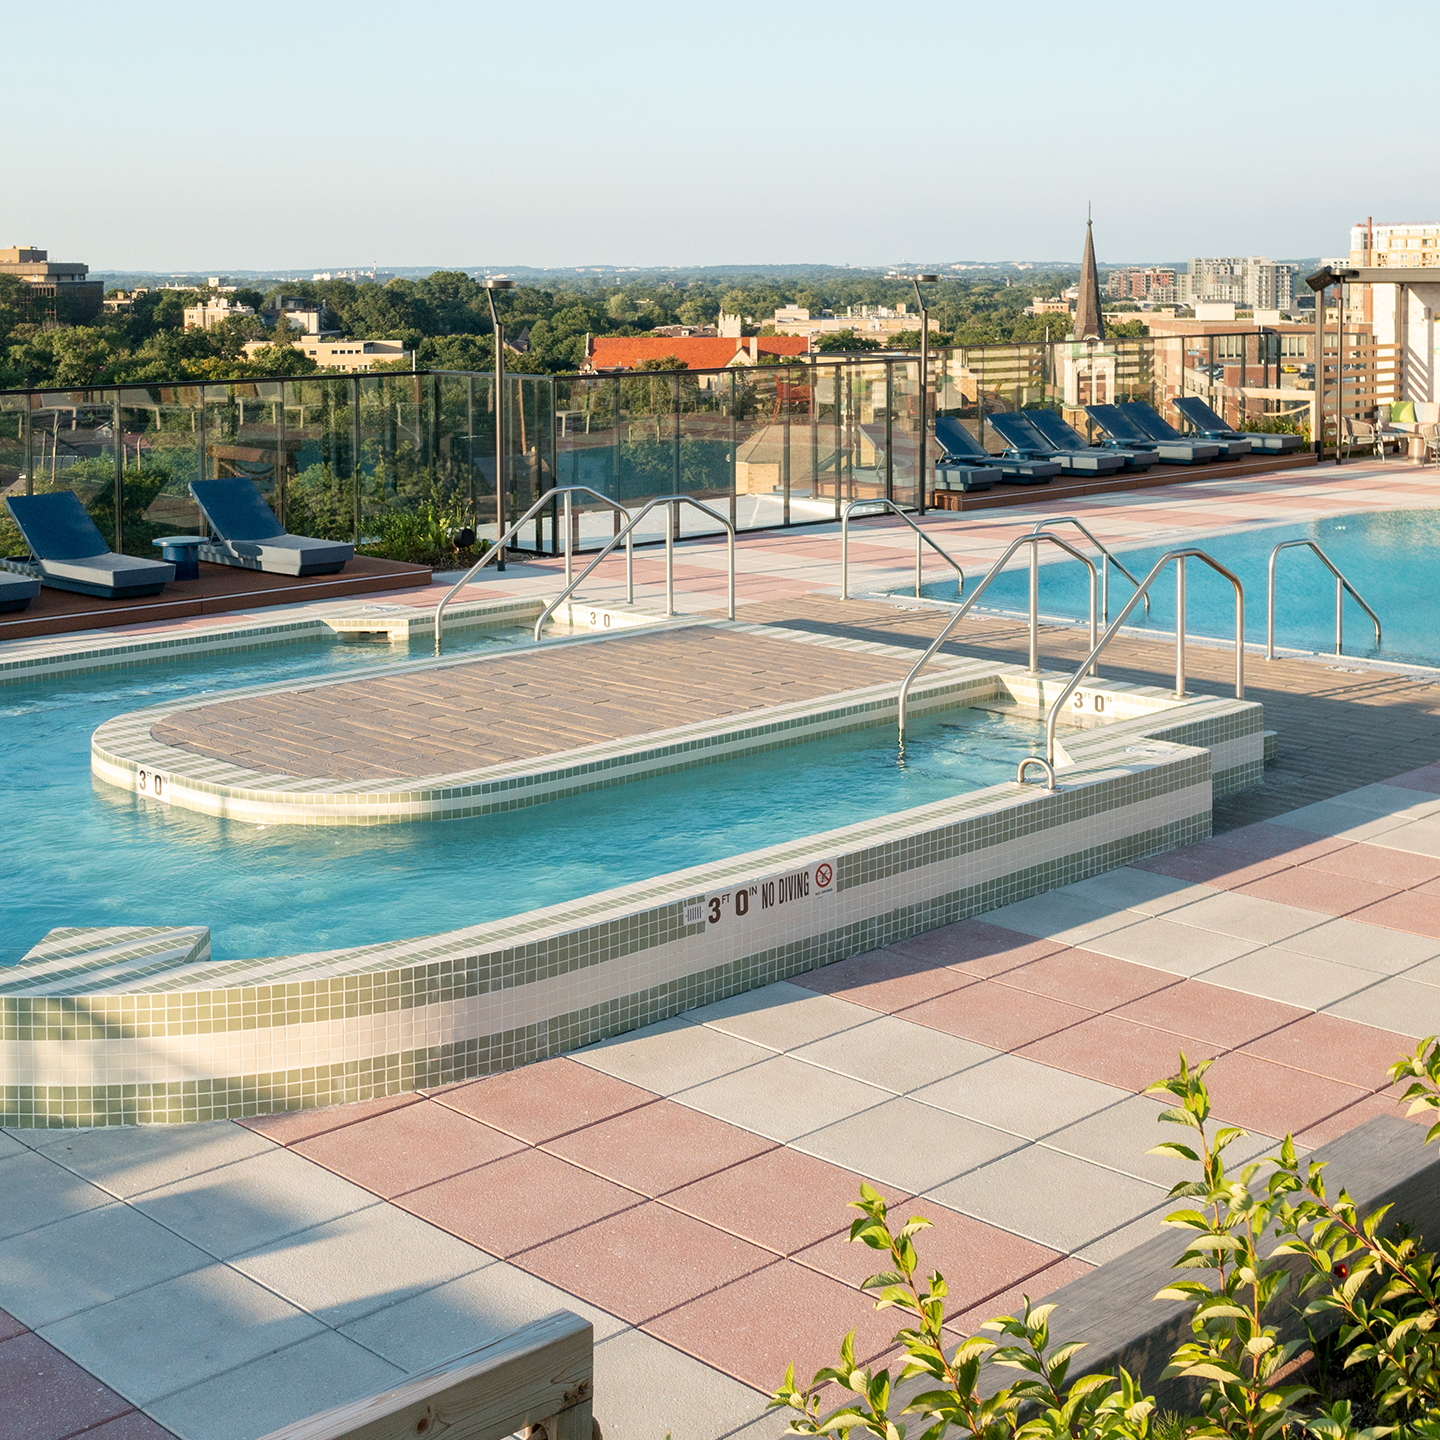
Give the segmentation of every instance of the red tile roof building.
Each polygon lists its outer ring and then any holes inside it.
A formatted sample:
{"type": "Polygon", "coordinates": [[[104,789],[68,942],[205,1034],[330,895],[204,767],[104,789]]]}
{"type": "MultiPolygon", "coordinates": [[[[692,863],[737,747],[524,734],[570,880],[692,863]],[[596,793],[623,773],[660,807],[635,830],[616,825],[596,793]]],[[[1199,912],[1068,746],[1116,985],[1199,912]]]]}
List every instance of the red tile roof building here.
{"type": "Polygon", "coordinates": [[[717,338],[652,336],[630,337],[593,337],[588,341],[585,368],[592,371],[633,370],[644,362],[674,357],[686,369],[717,369],[735,365],[754,365],[763,356],[789,356],[809,354],[810,343],[806,336],[775,336],[721,337],[717,338]]]}

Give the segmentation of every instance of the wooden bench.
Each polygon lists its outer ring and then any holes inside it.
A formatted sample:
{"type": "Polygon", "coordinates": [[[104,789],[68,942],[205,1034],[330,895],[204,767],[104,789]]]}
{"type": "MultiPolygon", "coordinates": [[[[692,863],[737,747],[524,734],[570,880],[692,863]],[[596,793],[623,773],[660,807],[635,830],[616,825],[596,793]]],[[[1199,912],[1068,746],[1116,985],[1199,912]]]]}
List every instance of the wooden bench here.
{"type": "Polygon", "coordinates": [[[602,1440],[593,1418],[593,1326],[562,1309],[467,1353],[448,1360],[380,1395],[352,1401],[273,1431],[265,1440],[422,1440],[443,1434],[446,1440],[502,1440],[527,1427],[533,1440],[602,1440]]]}

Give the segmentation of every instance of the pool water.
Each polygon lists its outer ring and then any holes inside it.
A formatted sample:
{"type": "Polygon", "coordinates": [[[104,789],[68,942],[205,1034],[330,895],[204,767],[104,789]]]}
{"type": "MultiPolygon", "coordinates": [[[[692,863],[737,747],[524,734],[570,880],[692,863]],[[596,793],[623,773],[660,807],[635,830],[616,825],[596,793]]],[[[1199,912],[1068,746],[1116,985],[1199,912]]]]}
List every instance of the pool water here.
{"type": "MultiPolygon", "coordinates": [[[[1116,552],[1140,580],[1166,550],[1190,544],[1204,550],[1239,576],[1245,591],[1247,641],[1265,643],[1267,570],[1270,551],[1284,539],[1315,540],[1376,612],[1383,626],[1382,647],[1375,648],[1373,623],[1347,594],[1344,607],[1344,654],[1440,667],[1440,513],[1439,509],[1352,514],[1293,525],[1257,527],[1243,532],[1193,540],[1182,530],[1166,534],[1161,544],[1116,552]]],[[[1329,653],[1334,649],[1334,578],[1313,553],[1299,548],[1281,553],[1276,563],[1276,647],[1329,653]]],[[[1234,639],[1233,586],[1198,560],[1187,560],[1187,617],[1190,634],[1234,639]]],[[[1040,614],[1078,619],[1088,618],[1088,583],[1084,568],[1072,560],[1041,566],[1040,614]]],[[[1172,565],[1152,585],[1150,615],[1137,606],[1126,625],[1174,635],[1175,585],[1172,565]]],[[[1028,568],[1004,571],[983,595],[982,608],[1028,612],[1028,568]]],[[[1134,592],[1129,582],[1112,567],[1110,613],[1113,620],[1134,592]]],[[[953,579],[925,586],[924,594],[953,602],[956,592],[953,579]]],[[[983,574],[966,585],[970,594],[983,574]]]]}
{"type": "MultiPolygon", "coordinates": [[[[903,762],[891,726],[879,726],[514,811],[471,819],[350,829],[251,826],[152,805],[90,778],[90,735],[105,719],[163,701],[280,680],[353,674],[362,666],[410,658],[404,648],[316,642],[0,688],[0,759],[8,781],[0,792],[0,858],[6,923],[0,938],[0,962],[14,963],[51,928],[64,925],[206,924],[216,959],[262,957],[402,939],[496,919],[1013,779],[1017,762],[1044,743],[1041,723],[971,708],[913,721],[903,762]]],[[[504,638],[471,631],[446,651],[477,650],[504,638]]]]}

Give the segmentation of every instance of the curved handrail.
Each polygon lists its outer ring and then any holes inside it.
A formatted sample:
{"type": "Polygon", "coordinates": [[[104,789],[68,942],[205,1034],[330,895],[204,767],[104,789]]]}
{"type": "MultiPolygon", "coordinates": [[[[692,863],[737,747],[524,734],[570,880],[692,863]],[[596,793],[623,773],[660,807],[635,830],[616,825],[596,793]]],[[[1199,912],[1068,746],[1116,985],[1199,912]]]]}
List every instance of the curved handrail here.
{"type": "Polygon", "coordinates": [[[1017,769],[1016,784],[1026,785],[1025,776],[1026,771],[1030,766],[1039,765],[1045,773],[1047,782],[1046,789],[1053,794],[1057,789],[1056,776],[1054,766],[1046,759],[1036,756],[1028,756],[1021,760],[1017,769]]]}
{"type": "Polygon", "coordinates": [[[1125,621],[1164,567],[1173,560],[1177,561],[1177,654],[1176,699],[1184,698],[1185,667],[1184,663],[1185,611],[1184,563],[1185,558],[1198,558],[1230,581],[1234,587],[1236,604],[1236,699],[1244,699],[1244,591],[1239,578],[1202,550],[1187,548],[1168,552],[1159,558],[1137,591],[1060,692],[1047,713],[1046,730],[1046,759],[1054,765],[1054,734],[1060,708],[1123,625],[1125,621]]]}
{"type": "MultiPolygon", "coordinates": [[[[1126,566],[1075,516],[1061,516],[1039,521],[1033,528],[1031,533],[1040,533],[1051,525],[1064,523],[1073,525],[1085,535],[1107,561],[1115,566],[1134,586],[1138,587],[1139,582],[1126,566]]],[[[1108,603],[1108,565],[1103,565],[1101,571],[1101,616],[1104,623],[1109,624],[1108,603]]],[[[1151,609],[1148,594],[1145,599],[1146,614],[1151,609]]]]}
{"type": "Polygon", "coordinates": [[[1307,538],[1278,543],[1272,550],[1269,557],[1267,587],[1267,639],[1266,660],[1274,660],[1275,565],[1278,554],[1283,549],[1303,546],[1311,549],[1336,578],[1336,624],[1335,655],[1342,655],[1343,623],[1343,595],[1347,590],[1370,618],[1375,626],[1375,643],[1377,650],[1381,644],[1381,623],[1378,616],[1316,543],[1307,538]]]}
{"type": "MultiPolygon", "coordinates": [[[[568,512],[569,493],[582,492],[593,496],[627,516],[629,512],[614,500],[587,486],[573,485],[548,490],[502,535],[498,536],[496,542],[443,597],[437,606],[435,614],[435,653],[440,655],[442,646],[442,618],[444,610],[453,597],[488,563],[502,553],[504,544],[519,531],[524,524],[559,495],[565,493],[568,512]]],[[[633,553],[627,546],[627,582],[633,602],[633,553]]],[[[566,528],[567,551],[569,540],[569,527],[567,523],[566,528]]],[[[567,552],[567,571],[569,567],[569,557],[567,552]]]]}
{"type": "Polygon", "coordinates": [[[916,533],[916,581],[915,598],[921,598],[922,564],[921,541],[929,545],[957,572],[959,589],[963,592],[964,578],[962,567],[941,547],[895,502],[883,497],[851,499],[842,513],[842,596],[842,600],[848,600],[848,527],[851,513],[858,505],[880,505],[902,518],[916,533]]]}
{"type": "MultiPolygon", "coordinates": [[[[898,698],[899,739],[903,746],[906,725],[908,694],[916,677],[938,651],[955,627],[973,607],[1013,554],[1023,546],[1030,545],[1033,560],[1041,541],[1049,541],[1085,564],[1089,571],[1091,636],[1093,645],[1097,629],[1097,575],[1095,562],[1057,535],[1042,532],[1017,538],[998,559],[973,593],[955,612],[932,643],[902,682],[898,698]]],[[[1032,614],[1032,633],[1037,618],[1032,614]]]]}
{"type": "MultiPolygon", "coordinates": [[[[727,518],[688,495],[676,494],[654,498],[646,503],[597,555],[581,574],[547,605],[535,622],[534,637],[538,643],[545,621],[580,585],[624,538],[628,542],[632,531],[651,510],[660,505],[688,504],[716,520],[724,527],[727,535],[728,569],[728,619],[735,620],[735,527],[727,518]]],[[[673,525],[666,524],[667,616],[673,615],[673,525]]]]}

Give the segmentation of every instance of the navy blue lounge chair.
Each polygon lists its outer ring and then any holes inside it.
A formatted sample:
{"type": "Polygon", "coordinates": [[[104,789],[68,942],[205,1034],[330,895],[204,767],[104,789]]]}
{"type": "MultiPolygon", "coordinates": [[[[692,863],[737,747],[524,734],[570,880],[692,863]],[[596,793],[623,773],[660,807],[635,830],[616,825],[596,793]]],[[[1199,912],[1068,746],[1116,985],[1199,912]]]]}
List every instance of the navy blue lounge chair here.
{"type": "Polygon", "coordinates": [[[1103,476],[1115,473],[1123,467],[1124,457],[1117,452],[1081,445],[1072,450],[1062,449],[1049,443],[1023,413],[998,413],[989,417],[989,423],[1005,442],[1010,453],[1019,457],[1055,461],[1067,473],[1103,476]]]}
{"type": "Polygon", "coordinates": [[[40,580],[0,568],[0,612],[16,612],[25,610],[32,599],[38,596],[41,587],[40,580]]]}
{"type": "Polygon", "coordinates": [[[1160,462],[1171,464],[1186,464],[1217,459],[1220,454],[1219,444],[1212,442],[1186,441],[1164,442],[1155,440],[1117,405],[1091,405],[1084,408],[1112,444],[1128,450],[1147,450],[1155,454],[1160,462]]]}
{"type": "MultiPolygon", "coordinates": [[[[1187,437],[1170,424],[1149,403],[1133,401],[1122,404],[1119,408],[1144,432],[1157,442],[1170,443],[1181,442],[1195,437],[1187,437]]],[[[1237,459],[1249,453],[1252,447],[1247,439],[1220,439],[1213,437],[1205,437],[1205,443],[1218,446],[1220,459],[1237,459]]]]}
{"type": "Polygon", "coordinates": [[[1034,429],[1053,449],[1072,453],[1088,451],[1092,453],[1118,457],[1126,471],[1146,471],[1153,467],[1158,457],[1153,450],[1129,450],[1105,446],[1091,446],[1085,437],[1065,421],[1061,414],[1048,408],[1030,408],[1021,412],[1031,423],[1034,429]]]}
{"type": "Polygon", "coordinates": [[[1252,450],[1276,453],[1288,453],[1298,450],[1304,441],[1301,435],[1261,432],[1237,431],[1227,425],[1211,407],[1198,397],[1178,397],[1171,402],[1201,438],[1221,440],[1244,440],[1250,442],[1252,450]]]}
{"type": "Polygon", "coordinates": [[[200,559],[269,573],[302,576],[338,573],[354,555],[354,544],[290,535],[282,526],[250,479],[196,480],[189,487],[215,538],[199,550],[200,559]]]}
{"type": "Polygon", "coordinates": [[[174,564],[112,553],[74,491],[59,491],[42,494],[6,497],[7,506],[31,553],[38,577],[45,586],[111,599],[156,595],[176,576],[174,564]]]}
{"type": "Polygon", "coordinates": [[[952,416],[939,416],[935,422],[935,436],[944,452],[944,461],[964,467],[987,467],[998,471],[1002,483],[1021,484],[1048,483],[1049,479],[1063,472],[1058,461],[1028,459],[1007,455],[992,455],[984,449],[959,419],[952,416]]]}

